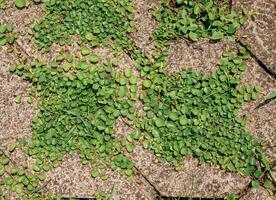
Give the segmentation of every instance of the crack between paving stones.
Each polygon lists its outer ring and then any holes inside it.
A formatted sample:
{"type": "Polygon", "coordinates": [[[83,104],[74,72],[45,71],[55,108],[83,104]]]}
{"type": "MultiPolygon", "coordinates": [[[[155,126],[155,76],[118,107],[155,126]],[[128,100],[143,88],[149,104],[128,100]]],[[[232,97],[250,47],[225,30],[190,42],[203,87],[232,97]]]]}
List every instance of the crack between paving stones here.
{"type": "Polygon", "coordinates": [[[159,196],[161,199],[165,197],[163,196],[162,196],[160,191],[156,188],[146,176],[135,166],[134,167],[145,180],[149,185],[153,188],[157,195],[157,199],[159,196]]]}
{"type": "Polygon", "coordinates": [[[229,7],[231,13],[232,9],[233,1],[231,0],[227,1],[229,2],[229,7]]]}
{"type": "Polygon", "coordinates": [[[250,183],[245,187],[247,188],[243,189],[239,194],[238,192],[238,199],[240,199],[250,192],[251,186],[251,180],[250,183]]]}
{"type": "Polygon", "coordinates": [[[264,63],[265,62],[261,62],[263,61],[259,59],[247,46],[248,45],[243,44],[239,39],[238,42],[238,43],[247,50],[257,63],[262,67],[264,71],[274,79],[276,79],[276,73],[269,69],[264,63]]]}
{"type": "Polygon", "coordinates": [[[33,58],[35,57],[33,57],[27,53],[27,51],[16,41],[15,40],[15,44],[27,57],[31,60],[35,59],[33,58]]]}
{"type": "MultiPolygon", "coordinates": [[[[30,59],[34,59],[34,57],[28,54],[28,52],[19,44],[17,40],[14,41],[15,46],[16,46],[30,59]]],[[[9,23],[4,19],[3,19],[4,23],[9,23]]],[[[7,14],[5,10],[4,9],[4,13],[7,17],[7,14]]]]}
{"type": "Polygon", "coordinates": [[[274,97],[274,98],[266,100],[265,100],[257,105],[254,109],[255,110],[259,109],[268,104],[271,102],[276,100],[276,97],[274,97]]]}

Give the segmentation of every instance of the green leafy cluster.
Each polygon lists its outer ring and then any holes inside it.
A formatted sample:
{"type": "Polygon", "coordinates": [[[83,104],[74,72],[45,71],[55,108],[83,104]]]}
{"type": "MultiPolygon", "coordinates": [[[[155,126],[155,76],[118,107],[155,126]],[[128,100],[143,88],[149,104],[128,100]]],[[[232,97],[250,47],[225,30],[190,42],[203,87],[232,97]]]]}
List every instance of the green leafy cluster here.
{"type": "MultiPolygon", "coordinates": [[[[32,103],[33,98],[37,99],[39,112],[33,120],[33,135],[26,148],[26,152],[37,160],[32,170],[39,172],[40,170],[48,171],[60,164],[65,153],[72,154],[79,151],[82,163],[94,165],[90,176],[105,179],[109,177],[101,173],[101,168],[110,167],[114,170],[118,170],[124,175],[132,177],[133,163],[121,152],[126,151],[131,153],[134,148],[134,141],[142,142],[143,146],[154,151],[156,155],[178,166],[184,156],[193,156],[198,158],[200,163],[217,164],[230,171],[242,173],[261,181],[265,175],[264,171],[269,171],[269,165],[264,156],[261,144],[254,140],[249,132],[245,131],[245,120],[237,117],[235,110],[239,108],[246,102],[258,98],[259,86],[237,87],[241,83],[243,72],[248,68],[244,61],[250,57],[243,47],[238,54],[225,52],[217,71],[209,75],[196,72],[192,70],[186,70],[170,75],[166,73],[168,64],[166,46],[163,42],[173,38],[184,37],[194,41],[203,37],[219,40],[225,36],[234,37],[236,30],[246,21],[244,17],[239,17],[236,11],[228,11],[229,7],[221,1],[203,0],[198,1],[184,0],[170,1],[164,0],[160,8],[153,13],[160,26],[154,31],[153,37],[158,40],[150,60],[127,34],[133,29],[133,5],[127,0],[51,0],[46,2],[46,18],[31,27],[39,49],[48,50],[53,43],[61,45],[70,44],[70,36],[78,35],[81,43],[89,44],[93,47],[107,43],[114,51],[123,50],[133,59],[143,81],[142,92],[139,97],[143,104],[144,116],[137,112],[135,106],[138,88],[137,78],[129,67],[122,73],[117,72],[118,60],[104,60],[103,64],[99,64],[99,56],[90,54],[90,48],[82,48],[78,60],[72,53],[65,53],[56,57],[55,62],[49,65],[42,62],[12,66],[9,71],[21,76],[32,83],[28,102],[32,103]],[[136,128],[134,132],[125,138],[115,136],[114,126],[118,118],[126,118],[128,124],[136,128]]],[[[22,100],[19,95],[15,100],[19,104],[22,100]]],[[[256,186],[259,181],[255,181],[251,184],[256,186]]],[[[244,16],[249,12],[244,8],[244,16]]]]}
{"type": "Polygon", "coordinates": [[[16,35],[12,33],[12,32],[14,28],[12,24],[1,24],[0,22],[0,46],[2,46],[8,44],[13,44],[13,43],[16,39],[17,38],[16,35]]]}
{"type": "Polygon", "coordinates": [[[143,146],[154,151],[157,156],[165,159],[171,162],[176,166],[181,162],[183,156],[190,156],[197,157],[200,163],[216,164],[229,171],[236,172],[241,172],[246,175],[252,175],[259,167],[265,170],[268,164],[267,161],[258,162],[260,157],[263,152],[260,144],[252,138],[251,134],[245,130],[245,121],[237,117],[235,110],[241,107],[245,102],[256,99],[260,90],[260,86],[249,86],[237,88],[242,79],[242,73],[248,68],[244,60],[250,57],[243,47],[239,55],[226,52],[221,60],[217,71],[209,75],[196,72],[192,70],[186,70],[173,74],[169,76],[159,70],[155,70],[148,74],[143,83],[143,91],[140,96],[146,117],[142,119],[138,127],[146,138],[143,142],[143,146]]]}
{"type": "Polygon", "coordinates": [[[0,10],[3,9],[3,10],[7,8],[7,5],[4,0],[0,0],[0,10]]]}
{"type": "Polygon", "coordinates": [[[27,0],[15,0],[15,5],[18,9],[22,9],[26,7],[27,5],[27,0]]]}
{"type": "MultiPolygon", "coordinates": [[[[184,37],[193,41],[195,41],[201,38],[210,38],[213,40],[219,40],[226,36],[233,37],[235,34],[238,28],[246,22],[246,17],[238,17],[238,12],[234,10],[229,11],[229,4],[227,0],[226,2],[215,0],[202,0],[198,1],[192,0],[178,0],[174,1],[170,0],[163,0],[161,7],[156,9],[153,14],[153,16],[159,23],[158,28],[154,31],[153,36],[156,39],[160,40],[160,41],[172,39],[179,37],[184,37]]],[[[248,13],[246,8],[244,14],[248,13]]]]}
{"type": "MultiPolygon", "coordinates": [[[[119,117],[125,117],[130,120],[134,120],[135,109],[134,107],[137,88],[136,78],[129,67],[124,74],[115,71],[111,68],[118,65],[116,61],[105,60],[103,66],[98,66],[98,59],[97,55],[87,55],[79,60],[72,58],[72,54],[69,54],[65,57],[57,55],[56,62],[49,66],[41,62],[36,62],[30,65],[23,66],[11,67],[10,71],[16,73],[32,83],[32,87],[30,93],[31,97],[39,97],[38,107],[39,112],[33,120],[33,135],[32,140],[28,143],[27,153],[37,159],[37,169],[45,167],[44,162],[50,160],[53,165],[58,164],[62,159],[65,153],[72,154],[79,150],[83,165],[84,164],[92,163],[95,168],[92,173],[93,178],[100,176],[99,169],[109,166],[113,169],[123,169],[122,173],[130,177],[132,174],[133,165],[127,157],[121,154],[122,148],[130,145],[129,142],[122,142],[114,137],[114,124],[119,117]]],[[[53,168],[49,165],[47,169],[53,168]]],[[[104,179],[108,177],[103,176],[104,179]]]]}
{"type": "MultiPolygon", "coordinates": [[[[2,189],[6,188],[10,189],[8,191],[14,192],[20,199],[40,199],[36,197],[40,196],[34,192],[39,189],[38,188],[39,182],[46,180],[46,176],[44,172],[32,171],[27,163],[22,164],[24,165],[17,166],[13,163],[8,155],[1,149],[0,150],[0,188],[0,198],[5,198],[7,194],[6,195],[5,190],[1,190],[2,189]]],[[[7,150],[10,155],[13,153],[17,146],[13,144],[9,146],[8,150],[7,150]]],[[[40,198],[43,199],[47,199],[45,198],[40,198]]]]}
{"type": "Polygon", "coordinates": [[[54,43],[61,45],[70,44],[70,36],[77,35],[84,41],[88,42],[95,46],[102,42],[104,40],[110,39],[111,40],[124,38],[132,29],[133,23],[133,14],[132,16],[133,7],[129,0],[81,0],[77,1],[71,0],[52,0],[47,2],[46,9],[47,11],[45,19],[38,23],[33,25],[32,28],[39,48],[45,48],[49,47],[54,43]]]}

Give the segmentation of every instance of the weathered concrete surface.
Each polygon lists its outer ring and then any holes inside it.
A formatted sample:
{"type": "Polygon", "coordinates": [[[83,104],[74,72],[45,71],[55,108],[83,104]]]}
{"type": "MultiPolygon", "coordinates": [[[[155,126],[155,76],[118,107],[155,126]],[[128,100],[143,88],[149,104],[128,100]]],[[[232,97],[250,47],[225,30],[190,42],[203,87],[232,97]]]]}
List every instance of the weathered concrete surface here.
{"type": "MultiPolygon", "coordinates": [[[[161,195],[165,197],[191,197],[195,198],[199,197],[204,198],[223,198],[229,194],[238,194],[246,188],[250,182],[250,178],[241,176],[242,175],[230,173],[220,169],[219,167],[206,165],[199,166],[197,159],[189,157],[183,159],[183,165],[180,171],[176,171],[171,164],[156,157],[152,151],[144,149],[137,141],[133,153],[124,152],[124,154],[130,158],[139,172],[151,183],[161,195]]],[[[116,125],[116,137],[125,137],[133,131],[133,128],[129,127],[121,118],[116,125]]]]}
{"type": "MultiPolygon", "coordinates": [[[[249,179],[236,174],[227,173],[215,167],[210,167],[206,165],[201,166],[197,166],[197,160],[190,158],[186,158],[184,165],[181,171],[177,172],[167,163],[158,163],[156,157],[150,152],[145,150],[137,145],[133,154],[129,154],[136,166],[143,174],[164,196],[223,197],[232,193],[238,193],[244,189],[249,183],[249,179]]],[[[61,193],[68,196],[91,197],[95,191],[100,190],[110,193],[114,181],[116,189],[116,196],[120,199],[154,199],[155,193],[150,185],[140,175],[136,175],[133,182],[129,182],[118,174],[107,170],[111,177],[108,181],[105,182],[98,179],[91,179],[91,168],[87,166],[82,166],[77,158],[68,157],[63,163],[61,167],[49,172],[48,176],[51,180],[45,189],[45,192],[53,191],[61,193]]],[[[0,121],[0,137],[7,135],[15,138],[30,134],[30,123],[32,116],[35,112],[34,108],[23,101],[23,104],[18,105],[14,103],[14,98],[15,94],[25,94],[27,83],[23,81],[18,77],[9,75],[6,70],[8,65],[5,64],[5,72],[0,72],[3,82],[0,81],[0,113],[7,113],[5,120],[0,121]],[[9,119],[13,119],[11,124],[9,119]]],[[[200,71],[207,72],[215,70],[215,66],[222,54],[228,47],[224,41],[217,43],[210,43],[206,40],[202,40],[196,43],[187,43],[183,40],[173,42],[170,49],[172,53],[169,59],[172,64],[171,68],[178,70],[178,66],[184,67],[188,66],[200,71]]],[[[33,20],[37,20],[42,16],[41,12],[41,8],[31,6],[27,9],[19,10],[14,8],[10,8],[4,18],[0,18],[0,21],[4,19],[15,24],[15,31],[19,36],[18,43],[27,54],[37,57],[41,57],[37,51],[34,52],[34,41],[27,33],[28,27],[33,20]]],[[[144,1],[135,0],[134,3],[137,10],[135,14],[135,20],[139,23],[138,31],[133,33],[133,37],[137,45],[145,51],[150,52],[154,43],[150,43],[150,35],[157,23],[151,17],[150,10],[152,1],[144,1]]],[[[264,87],[262,98],[276,86],[271,79],[261,68],[257,63],[253,61],[245,75],[244,84],[259,83],[264,87]]],[[[260,138],[266,137],[262,129],[263,124],[258,122],[259,119],[265,123],[266,117],[270,123],[274,123],[273,118],[276,114],[271,112],[272,108],[270,107],[261,112],[257,111],[253,111],[260,101],[256,101],[248,106],[247,113],[253,112],[251,122],[253,127],[252,132],[260,138]]],[[[123,55],[119,71],[123,71],[124,67],[133,67],[128,57],[123,55]]],[[[5,51],[0,51],[0,67],[3,63],[7,63],[15,57],[5,57],[5,51]]],[[[52,59],[59,48],[53,47],[50,53],[41,56],[47,59],[52,59]]],[[[132,129],[126,129],[119,123],[116,128],[121,136],[125,134],[132,129]]],[[[95,52],[101,57],[113,57],[104,49],[99,49],[95,52]]],[[[268,131],[268,127],[273,125],[265,124],[270,138],[272,134],[272,129],[268,131]]],[[[79,50],[79,46],[75,46],[71,49],[75,52],[79,50]]],[[[0,16],[3,16],[0,10],[0,16]]],[[[1,140],[0,144],[4,145],[1,140]]],[[[273,154],[272,150],[268,150],[273,154]]]]}
{"type": "Polygon", "coordinates": [[[16,34],[17,38],[15,45],[21,52],[25,56],[27,56],[26,53],[30,56],[35,58],[39,55],[38,51],[33,47],[35,47],[34,40],[28,33],[31,24],[38,21],[43,17],[43,13],[42,10],[43,4],[34,5],[33,3],[30,3],[28,7],[24,9],[17,9],[14,4],[14,1],[9,1],[9,6],[7,9],[3,10],[0,11],[0,17],[1,15],[0,22],[3,23],[12,23],[14,27],[14,31],[12,31],[16,34]]]}
{"type": "Polygon", "coordinates": [[[255,108],[261,103],[265,101],[267,95],[272,92],[276,90],[276,80],[271,77],[252,57],[251,59],[247,61],[248,68],[246,72],[245,72],[241,83],[240,86],[258,85],[261,86],[262,90],[261,91],[258,95],[260,97],[256,100],[248,102],[238,111],[239,115],[242,115],[249,114],[254,111],[255,108]]]}
{"type": "Polygon", "coordinates": [[[152,4],[157,2],[153,0],[133,0],[134,8],[135,8],[134,15],[134,19],[137,25],[137,30],[134,31],[131,35],[137,47],[141,48],[143,51],[150,55],[152,50],[154,46],[154,41],[152,41],[150,37],[152,33],[157,25],[157,23],[152,17],[151,13],[151,9],[152,9],[154,4],[152,4]]]}
{"type": "Polygon", "coordinates": [[[247,62],[248,68],[244,75],[242,82],[239,86],[255,85],[259,85],[262,89],[257,100],[251,101],[242,106],[243,107],[237,111],[240,116],[246,115],[247,119],[247,130],[251,132],[254,137],[258,140],[264,140],[265,146],[264,144],[266,155],[271,160],[275,159],[276,131],[276,105],[275,101],[268,104],[262,107],[258,107],[265,101],[267,96],[272,92],[276,90],[276,80],[274,79],[252,58],[247,62]]]}
{"type": "Polygon", "coordinates": [[[137,145],[134,150],[129,156],[132,160],[138,169],[155,187],[161,194],[162,196],[173,197],[190,197],[197,198],[195,197],[208,198],[223,198],[229,194],[238,194],[246,188],[250,181],[249,177],[244,177],[238,174],[232,174],[219,169],[218,167],[205,165],[199,166],[197,160],[193,158],[185,158],[183,162],[183,166],[180,171],[176,171],[169,163],[163,161],[160,163],[152,152],[144,149],[139,145],[137,145]]]}
{"type": "Polygon", "coordinates": [[[274,197],[270,194],[269,193],[266,189],[262,188],[257,188],[259,189],[250,189],[245,195],[240,198],[240,200],[275,200],[275,195],[274,197]]]}
{"type": "Polygon", "coordinates": [[[18,138],[30,134],[31,130],[30,124],[33,117],[35,113],[35,108],[31,105],[27,103],[26,98],[28,95],[27,89],[28,85],[28,82],[23,80],[16,75],[8,73],[8,67],[17,59],[11,55],[7,55],[5,47],[0,47],[0,141],[4,139],[11,138],[18,138]],[[15,101],[15,98],[18,94],[22,96],[22,103],[18,105],[15,101]]]}
{"type": "Polygon", "coordinates": [[[269,69],[272,72],[276,75],[276,59],[275,61],[276,55],[276,1],[272,0],[242,0],[244,1],[237,0],[233,0],[233,7],[240,9],[246,6],[250,8],[251,12],[256,12],[257,16],[256,20],[249,19],[247,24],[241,28],[238,34],[241,38],[241,42],[245,45],[249,45],[250,48],[254,55],[264,63],[269,69]]]}
{"type": "Polygon", "coordinates": [[[136,173],[134,176],[133,180],[127,180],[127,178],[122,176],[117,172],[109,170],[102,172],[110,176],[108,180],[104,181],[99,178],[95,179],[91,177],[91,173],[92,169],[90,166],[85,166],[81,165],[78,156],[67,156],[68,158],[63,161],[61,167],[55,169],[48,173],[46,182],[50,181],[46,186],[44,190],[45,192],[52,191],[56,193],[61,194],[65,197],[71,197],[73,196],[81,198],[89,198],[93,197],[96,192],[103,191],[109,196],[112,192],[114,200],[128,199],[135,200],[151,200],[156,198],[156,194],[152,187],[147,183],[143,177],[136,173]]]}
{"type": "Polygon", "coordinates": [[[190,42],[186,40],[182,39],[177,39],[171,43],[169,50],[170,54],[168,58],[168,62],[170,63],[169,70],[171,72],[176,72],[184,69],[191,68],[197,71],[200,71],[206,73],[210,73],[216,70],[218,66],[218,63],[222,56],[224,51],[236,50],[236,45],[233,44],[226,40],[221,40],[223,41],[211,43],[208,39],[202,39],[196,42],[190,42]]]}
{"type": "Polygon", "coordinates": [[[257,109],[252,111],[251,115],[249,117],[249,121],[247,127],[247,128],[254,136],[254,137],[260,141],[264,141],[264,145],[268,158],[272,161],[276,159],[276,154],[275,156],[276,148],[276,103],[275,101],[267,104],[257,109]]]}

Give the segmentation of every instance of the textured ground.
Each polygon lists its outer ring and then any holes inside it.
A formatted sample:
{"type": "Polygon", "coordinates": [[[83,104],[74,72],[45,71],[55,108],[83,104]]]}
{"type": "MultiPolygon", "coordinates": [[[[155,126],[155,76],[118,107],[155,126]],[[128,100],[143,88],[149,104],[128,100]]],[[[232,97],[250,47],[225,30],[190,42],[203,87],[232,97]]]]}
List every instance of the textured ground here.
{"type": "MultiPolygon", "coordinates": [[[[107,170],[110,179],[103,181],[99,179],[92,179],[90,175],[91,167],[81,165],[77,156],[67,156],[61,166],[47,174],[47,184],[44,188],[45,192],[52,191],[60,193],[64,196],[92,197],[96,191],[102,191],[110,193],[114,187],[114,199],[128,199],[135,200],[146,199],[150,200],[158,197],[224,197],[229,194],[242,194],[242,200],[266,200],[273,199],[265,189],[247,190],[250,179],[239,174],[232,174],[224,171],[215,166],[210,167],[206,165],[198,166],[196,158],[183,158],[183,167],[177,172],[167,163],[161,162],[150,152],[144,149],[137,143],[134,152],[128,155],[135,164],[135,176],[131,182],[117,173],[107,170]]],[[[250,20],[249,24],[240,30],[240,43],[234,45],[224,40],[217,43],[211,43],[207,40],[203,40],[193,43],[180,39],[172,43],[170,49],[171,54],[168,59],[170,63],[170,72],[189,67],[208,73],[216,69],[216,64],[225,49],[235,49],[242,45],[248,45],[254,57],[248,61],[249,67],[244,77],[243,84],[260,84],[263,89],[260,99],[247,104],[239,111],[240,115],[246,115],[248,119],[248,129],[257,139],[265,141],[266,153],[270,160],[275,160],[276,142],[276,101],[257,107],[265,101],[265,96],[272,91],[276,91],[276,65],[275,61],[276,55],[276,12],[276,3],[272,0],[250,0],[242,1],[232,0],[233,7],[239,8],[243,5],[248,5],[258,13],[256,21],[250,20]]],[[[36,112],[35,107],[26,102],[28,83],[7,72],[8,66],[13,63],[18,63],[22,56],[32,58],[40,56],[34,49],[32,39],[27,33],[28,27],[33,20],[37,20],[42,17],[41,6],[30,5],[28,9],[20,10],[9,8],[4,12],[0,10],[0,22],[12,22],[16,26],[15,31],[19,37],[15,45],[14,53],[6,53],[6,47],[0,47],[0,147],[5,148],[6,144],[20,137],[31,135],[31,120],[36,112]],[[23,103],[17,105],[14,101],[14,96],[23,95],[23,103]]],[[[139,25],[137,31],[132,34],[138,46],[150,54],[153,43],[150,39],[149,35],[157,24],[151,17],[150,10],[154,0],[133,0],[136,8],[135,19],[139,25]]],[[[131,127],[127,127],[121,119],[116,125],[117,135],[131,133],[131,127]]],[[[120,67],[133,66],[131,59],[123,54],[120,67]]],[[[108,50],[101,48],[94,51],[102,57],[113,57],[108,50]]],[[[15,163],[20,163],[29,159],[18,151],[14,158],[15,163]]],[[[58,50],[55,46],[50,53],[43,55],[44,59],[51,59],[58,50]]],[[[76,51],[79,46],[72,46],[71,50],[76,51]]]]}

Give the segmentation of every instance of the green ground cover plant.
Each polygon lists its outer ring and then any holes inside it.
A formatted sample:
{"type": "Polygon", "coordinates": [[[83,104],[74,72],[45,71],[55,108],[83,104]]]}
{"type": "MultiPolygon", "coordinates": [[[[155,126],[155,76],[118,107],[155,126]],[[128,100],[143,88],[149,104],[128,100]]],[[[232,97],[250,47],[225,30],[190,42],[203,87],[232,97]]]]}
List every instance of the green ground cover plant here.
{"type": "MultiPolygon", "coordinates": [[[[230,10],[229,1],[223,1],[203,0],[199,1],[189,0],[162,0],[162,5],[154,10],[153,16],[159,24],[158,28],[154,31],[153,36],[156,39],[161,40],[165,40],[174,39],[178,37],[183,37],[196,42],[200,38],[210,38],[213,40],[219,40],[226,36],[234,40],[237,29],[247,21],[245,16],[239,16],[236,10],[230,10]]],[[[243,14],[248,15],[248,9],[244,7],[243,14]]]]}
{"type": "Polygon", "coordinates": [[[103,0],[93,0],[89,1],[85,0],[76,1],[68,0],[56,0],[46,2],[46,18],[32,26],[34,32],[34,37],[36,38],[38,47],[46,49],[54,43],[61,45],[70,44],[70,36],[76,35],[80,37],[82,41],[88,42],[95,46],[96,46],[104,41],[120,39],[125,38],[127,33],[131,32],[133,25],[133,13],[132,15],[133,8],[132,3],[128,0],[115,0],[111,1],[103,0]]]}
{"type": "Polygon", "coordinates": [[[5,2],[6,1],[0,0],[0,10],[3,9],[3,10],[6,9],[7,5],[5,2]]]}
{"type": "Polygon", "coordinates": [[[43,168],[49,170],[52,166],[45,165],[44,162],[48,159],[54,164],[62,159],[65,153],[72,154],[79,150],[83,165],[84,164],[92,163],[96,168],[92,171],[92,177],[97,177],[101,175],[98,168],[110,167],[113,169],[122,169],[125,176],[131,176],[133,165],[127,157],[121,154],[124,144],[114,136],[114,126],[118,117],[127,117],[130,121],[134,119],[135,108],[134,107],[135,102],[133,98],[137,90],[137,85],[136,81],[130,81],[133,76],[132,71],[128,68],[123,75],[113,70],[111,61],[105,60],[103,66],[99,66],[98,62],[97,55],[88,55],[80,60],[70,60],[70,54],[65,58],[57,57],[59,63],[64,60],[63,64],[55,63],[48,67],[45,63],[40,62],[9,69],[19,75],[23,75],[24,79],[29,80],[32,84],[30,94],[30,98],[35,97],[39,97],[38,108],[40,111],[33,120],[33,133],[32,140],[28,143],[27,153],[37,159],[37,169],[43,168]]]}
{"type": "Polygon", "coordinates": [[[258,153],[262,153],[260,144],[254,140],[249,132],[245,131],[245,120],[238,118],[235,110],[239,108],[246,102],[258,98],[259,86],[236,87],[242,79],[242,74],[248,68],[244,60],[250,57],[244,49],[240,49],[242,53],[236,55],[232,53],[226,52],[220,62],[218,71],[208,75],[191,70],[187,70],[167,76],[165,73],[156,72],[147,77],[143,84],[144,91],[140,95],[146,114],[146,119],[143,119],[139,127],[149,139],[143,142],[144,148],[149,148],[153,150],[157,156],[162,157],[178,166],[183,156],[193,156],[199,158],[200,163],[218,164],[229,171],[236,172],[242,172],[249,175],[251,170],[257,170],[256,163],[259,159],[258,153]]]}
{"type": "Polygon", "coordinates": [[[46,174],[42,171],[36,171],[38,170],[32,172],[30,167],[28,163],[26,162],[17,166],[11,158],[15,150],[21,148],[23,144],[21,139],[20,141],[20,145],[10,144],[7,150],[0,149],[0,198],[6,199],[10,198],[10,194],[12,193],[18,195],[22,199],[39,200],[46,199],[51,199],[38,193],[39,189],[39,184],[46,180],[46,174]],[[11,193],[7,194],[5,190],[6,188],[11,193]]]}
{"type": "MultiPolygon", "coordinates": [[[[210,74],[204,74],[190,69],[171,74],[167,73],[169,63],[167,59],[168,55],[167,46],[171,40],[180,37],[195,41],[201,38],[209,38],[217,42],[226,36],[234,41],[237,29],[245,23],[248,10],[244,8],[242,17],[234,10],[230,11],[228,5],[222,1],[203,0],[199,1],[182,0],[172,1],[164,0],[159,8],[154,9],[153,15],[159,24],[158,28],[152,33],[152,37],[157,41],[150,59],[136,44],[128,34],[134,29],[133,6],[130,0],[77,0],[50,0],[45,2],[45,18],[31,26],[31,32],[36,40],[37,47],[44,51],[49,51],[52,45],[71,45],[73,35],[78,38],[78,43],[82,48],[78,58],[70,52],[60,53],[51,64],[40,61],[11,66],[10,71],[30,82],[30,95],[27,100],[30,104],[36,99],[39,112],[32,120],[32,138],[23,145],[26,153],[37,160],[32,169],[34,173],[47,172],[60,165],[65,154],[72,154],[79,152],[82,164],[89,164],[93,166],[91,177],[105,180],[109,177],[102,173],[102,169],[109,167],[127,177],[132,178],[134,163],[122,152],[126,151],[130,153],[134,150],[134,142],[139,142],[147,149],[151,150],[161,159],[169,161],[176,167],[180,167],[183,156],[195,156],[201,163],[216,164],[229,171],[253,177],[252,186],[257,188],[260,184],[268,188],[270,184],[267,173],[271,170],[270,166],[264,155],[262,144],[253,139],[250,133],[245,130],[246,120],[237,116],[236,111],[246,102],[257,99],[261,89],[258,85],[239,87],[247,66],[245,61],[251,57],[244,47],[237,52],[225,52],[218,65],[218,70],[210,74]],[[120,74],[116,69],[119,64],[118,59],[104,61],[96,55],[91,53],[91,49],[100,46],[109,47],[116,55],[124,52],[132,58],[143,82],[138,86],[136,77],[130,67],[120,74]],[[114,127],[118,118],[126,118],[127,124],[136,130],[127,137],[117,138],[114,127]],[[143,104],[143,111],[138,111],[135,106],[137,95],[143,104]],[[141,86],[141,93],[136,93],[141,86]]],[[[2,166],[9,163],[8,158],[2,158],[2,166]]],[[[15,100],[19,104],[23,100],[19,95],[15,100]]],[[[36,188],[27,184],[27,189],[31,191],[36,188]]],[[[6,172],[0,165],[0,175],[6,172]]],[[[5,185],[12,185],[9,180],[4,182],[5,185]]],[[[38,176],[39,180],[43,182],[44,176],[38,176]]]]}
{"type": "Polygon", "coordinates": [[[14,28],[12,24],[1,24],[0,22],[0,46],[3,46],[7,44],[13,44],[13,43],[16,39],[16,35],[12,33],[12,32],[14,28]]]}

